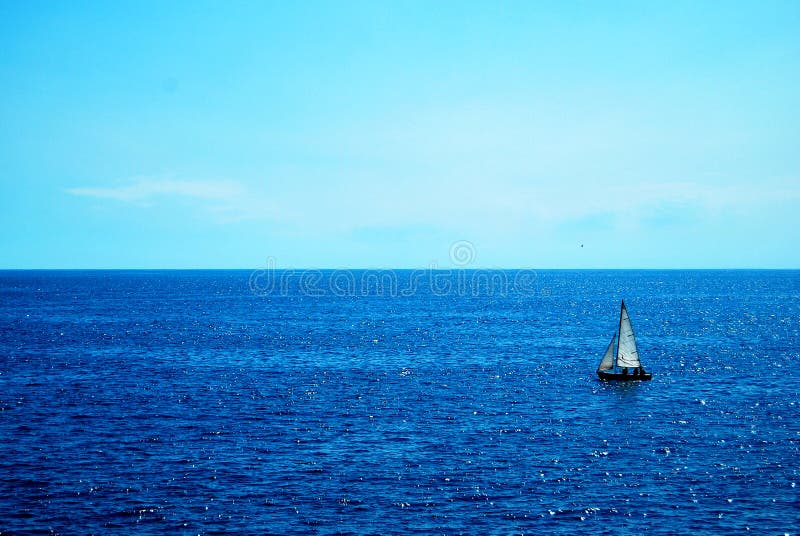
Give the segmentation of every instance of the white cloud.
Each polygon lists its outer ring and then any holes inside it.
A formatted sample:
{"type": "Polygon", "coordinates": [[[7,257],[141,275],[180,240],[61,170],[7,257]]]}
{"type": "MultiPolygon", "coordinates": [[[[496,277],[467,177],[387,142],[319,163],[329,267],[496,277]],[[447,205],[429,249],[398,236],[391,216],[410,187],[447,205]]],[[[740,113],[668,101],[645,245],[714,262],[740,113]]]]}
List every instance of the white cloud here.
{"type": "Polygon", "coordinates": [[[116,186],[88,187],[73,187],[66,190],[71,195],[120,202],[142,207],[151,207],[160,204],[168,204],[177,200],[187,200],[196,205],[196,209],[219,223],[234,223],[246,220],[279,220],[277,205],[268,197],[253,192],[242,183],[231,180],[181,180],[169,178],[142,177],[129,180],[116,186]]]}
{"type": "Polygon", "coordinates": [[[666,224],[703,219],[731,211],[750,213],[758,206],[765,206],[781,201],[800,200],[800,191],[790,185],[767,189],[755,182],[750,185],[712,185],[688,181],[624,183],[561,181],[524,181],[485,177],[482,170],[439,178],[431,174],[420,175],[355,173],[351,176],[333,175],[328,183],[294,172],[285,173],[284,180],[260,187],[229,180],[189,180],[138,178],[116,186],[71,188],[66,191],[73,195],[146,206],[171,203],[178,199],[191,201],[198,211],[219,223],[227,224],[245,221],[265,221],[279,224],[284,231],[304,236],[323,236],[340,235],[364,228],[428,228],[497,236],[535,233],[563,225],[580,225],[593,218],[604,218],[614,225],[645,226],[657,220],[666,224]]]}
{"type": "Polygon", "coordinates": [[[149,201],[157,197],[182,197],[215,200],[223,200],[241,196],[244,190],[242,186],[232,181],[181,180],[146,178],[138,178],[121,185],[110,187],[84,187],[68,188],[67,192],[74,195],[116,200],[124,202],[139,203],[149,201]]]}

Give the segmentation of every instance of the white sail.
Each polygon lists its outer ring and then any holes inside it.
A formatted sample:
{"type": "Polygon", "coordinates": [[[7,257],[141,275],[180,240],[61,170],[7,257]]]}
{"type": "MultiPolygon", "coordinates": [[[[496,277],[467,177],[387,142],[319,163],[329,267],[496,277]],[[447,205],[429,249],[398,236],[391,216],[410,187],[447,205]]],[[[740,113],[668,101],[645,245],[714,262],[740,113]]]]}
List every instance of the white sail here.
{"type": "Polygon", "coordinates": [[[635,368],[640,366],[640,362],[636,345],[633,329],[623,300],[620,315],[619,340],[617,359],[617,365],[620,367],[631,367],[635,368]]]}
{"type": "Polygon", "coordinates": [[[616,333],[612,338],[607,348],[600,364],[598,367],[598,370],[609,370],[613,368],[614,358],[614,346],[616,338],[616,333]]]}

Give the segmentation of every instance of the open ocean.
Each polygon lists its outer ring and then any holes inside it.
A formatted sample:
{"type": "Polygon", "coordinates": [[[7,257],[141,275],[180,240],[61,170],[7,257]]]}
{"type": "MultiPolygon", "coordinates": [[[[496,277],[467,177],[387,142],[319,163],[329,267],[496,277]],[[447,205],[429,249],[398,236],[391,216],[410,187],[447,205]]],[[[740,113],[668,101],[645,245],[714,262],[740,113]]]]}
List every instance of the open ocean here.
{"type": "Polygon", "coordinates": [[[221,534],[642,534],[797,534],[800,529],[800,271],[281,271],[0,271],[0,532],[4,534],[221,534]],[[626,299],[644,366],[655,375],[650,383],[601,383],[594,372],[618,323],[620,299],[626,299]]]}

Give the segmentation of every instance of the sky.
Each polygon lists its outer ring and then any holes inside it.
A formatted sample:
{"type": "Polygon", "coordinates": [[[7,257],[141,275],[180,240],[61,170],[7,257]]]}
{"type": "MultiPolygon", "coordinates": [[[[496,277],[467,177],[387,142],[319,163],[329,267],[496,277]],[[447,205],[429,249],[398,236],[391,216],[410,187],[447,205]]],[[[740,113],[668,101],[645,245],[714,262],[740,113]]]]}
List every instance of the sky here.
{"type": "Polygon", "coordinates": [[[0,268],[449,268],[800,268],[800,2],[359,1],[301,2],[45,2],[0,2],[0,268]],[[467,244],[469,256],[454,257],[454,247],[467,244]]]}

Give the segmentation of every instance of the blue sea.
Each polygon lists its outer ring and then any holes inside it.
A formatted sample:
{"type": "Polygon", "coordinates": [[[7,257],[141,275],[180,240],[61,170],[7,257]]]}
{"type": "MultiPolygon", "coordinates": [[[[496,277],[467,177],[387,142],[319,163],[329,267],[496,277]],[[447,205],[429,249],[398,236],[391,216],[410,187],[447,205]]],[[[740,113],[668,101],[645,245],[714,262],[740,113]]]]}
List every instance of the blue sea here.
{"type": "Polygon", "coordinates": [[[2,271],[0,275],[0,529],[3,534],[459,534],[797,534],[800,521],[800,271],[250,271],[2,271]],[[617,325],[623,297],[630,313],[644,367],[654,375],[651,382],[603,383],[594,372],[617,325]]]}

